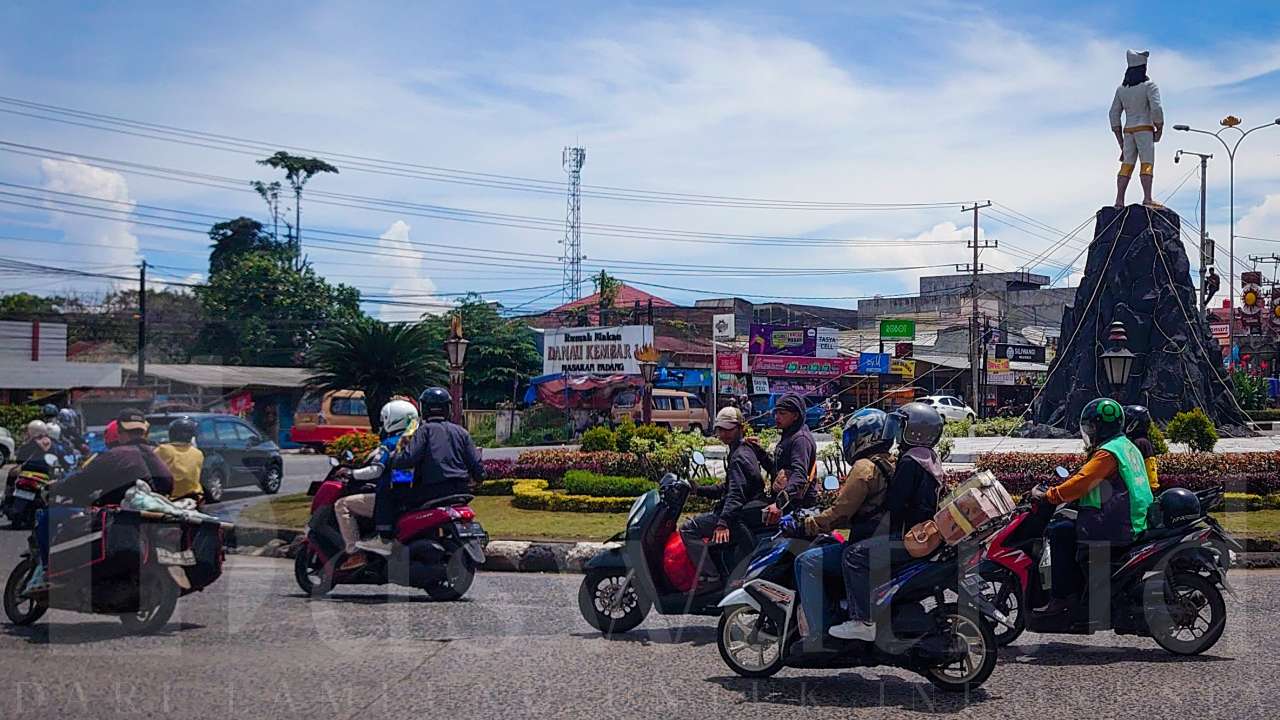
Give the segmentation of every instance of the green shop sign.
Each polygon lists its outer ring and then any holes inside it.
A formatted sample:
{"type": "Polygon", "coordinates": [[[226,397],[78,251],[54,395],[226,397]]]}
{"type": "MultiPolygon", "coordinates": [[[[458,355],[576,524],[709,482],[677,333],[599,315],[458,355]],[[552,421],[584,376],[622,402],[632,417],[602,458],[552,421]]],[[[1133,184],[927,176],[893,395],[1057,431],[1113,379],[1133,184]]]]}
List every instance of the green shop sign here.
{"type": "Polygon", "coordinates": [[[914,340],[915,336],[915,321],[902,319],[886,319],[880,321],[880,338],[884,340],[898,339],[914,340]]]}

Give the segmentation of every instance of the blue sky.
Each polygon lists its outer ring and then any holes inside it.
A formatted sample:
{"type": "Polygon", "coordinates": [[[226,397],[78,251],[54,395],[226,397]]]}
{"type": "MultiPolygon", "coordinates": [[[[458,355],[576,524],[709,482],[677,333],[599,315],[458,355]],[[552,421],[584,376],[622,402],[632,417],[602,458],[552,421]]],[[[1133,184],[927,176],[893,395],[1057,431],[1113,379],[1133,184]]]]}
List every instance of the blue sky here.
{"type": "MultiPolygon", "coordinates": [[[[1000,204],[980,229],[1003,246],[983,256],[991,268],[1016,269],[1084,222],[1113,195],[1116,151],[1105,116],[1129,46],[1152,49],[1151,75],[1162,87],[1170,122],[1212,128],[1229,111],[1256,125],[1280,114],[1280,6],[1255,3],[731,3],[377,4],[279,2],[170,7],[152,3],[9,3],[0,9],[0,92],[2,96],[263,141],[436,166],[562,182],[560,147],[579,141],[589,149],[584,184],[715,195],[849,203],[921,203],[990,199],[1000,204]]],[[[855,297],[911,290],[916,276],[948,268],[837,275],[817,271],[940,266],[966,260],[967,217],[953,205],[912,210],[769,209],[641,203],[587,196],[582,207],[585,222],[705,233],[853,239],[856,243],[797,249],[584,234],[588,267],[604,266],[640,286],[682,303],[720,290],[759,296],[855,297]],[[768,268],[814,269],[808,276],[781,276],[768,268]]],[[[343,251],[333,236],[306,249],[321,273],[371,292],[428,300],[436,293],[539,287],[494,296],[530,310],[550,307],[559,278],[555,223],[536,229],[473,224],[303,201],[306,228],[360,235],[343,251]],[[445,245],[510,253],[490,265],[448,254],[445,245]]],[[[266,216],[262,203],[250,192],[157,179],[86,159],[87,155],[247,180],[272,177],[247,155],[114,134],[4,113],[0,140],[53,150],[53,160],[0,151],[0,182],[221,217],[266,216]]],[[[0,253],[9,257],[122,273],[144,256],[167,279],[197,281],[206,268],[206,239],[198,234],[69,214],[66,206],[26,199],[36,208],[0,203],[0,253]]],[[[315,190],[554,220],[565,214],[562,196],[362,173],[351,169],[312,181],[315,190]]],[[[1279,127],[1248,138],[1237,165],[1237,233],[1280,239],[1279,127]]],[[[1208,142],[1170,132],[1158,147],[1156,193],[1195,223],[1196,183],[1189,163],[1172,164],[1175,149],[1216,151],[1208,142]]],[[[1226,165],[1219,149],[1210,169],[1210,232],[1227,244],[1226,165]]],[[[1070,267],[1092,228],[1085,229],[1033,268],[1070,282],[1070,267]]],[[[100,291],[111,281],[5,277],[2,288],[100,291]]],[[[1236,255],[1280,251],[1280,244],[1239,240],[1236,255]]],[[[382,316],[402,320],[419,311],[400,307],[382,316]]]]}

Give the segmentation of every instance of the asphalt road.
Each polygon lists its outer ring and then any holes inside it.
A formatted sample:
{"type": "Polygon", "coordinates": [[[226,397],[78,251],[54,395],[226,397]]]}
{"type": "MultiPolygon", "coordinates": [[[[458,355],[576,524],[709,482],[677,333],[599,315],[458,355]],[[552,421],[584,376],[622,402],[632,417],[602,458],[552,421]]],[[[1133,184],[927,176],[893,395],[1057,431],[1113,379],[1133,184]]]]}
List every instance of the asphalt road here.
{"type": "MultiPolygon", "coordinates": [[[[615,641],[598,637],[579,616],[574,599],[580,575],[480,574],[466,601],[435,604],[414,590],[342,589],[329,600],[311,601],[299,596],[287,561],[234,556],[224,577],[206,592],[183,599],[165,634],[148,638],[125,637],[114,618],[53,611],[29,630],[0,624],[0,718],[123,718],[137,715],[268,719],[375,717],[381,720],[433,718],[558,717],[680,718],[891,718],[948,715],[989,718],[1091,718],[1163,716],[1176,711],[1191,717],[1246,719],[1275,717],[1280,646],[1274,621],[1280,608],[1280,571],[1234,572],[1245,602],[1229,601],[1230,625],[1222,641],[1207,657],[1175,659],[1147,640],[1104,635],[1091,638],[1030,636],[1002,654],[1001,664],[985,687],[966,698],[940,695],[923,679],[897,670],[821,671],[787,669],[769,681],[748,681],[730,674],[717,655],[713,619],[653,616],[635,632],[615,641]]],[[[23,540],[19,533],[0,531],[0,571],[7,577],[23,540]]]]}

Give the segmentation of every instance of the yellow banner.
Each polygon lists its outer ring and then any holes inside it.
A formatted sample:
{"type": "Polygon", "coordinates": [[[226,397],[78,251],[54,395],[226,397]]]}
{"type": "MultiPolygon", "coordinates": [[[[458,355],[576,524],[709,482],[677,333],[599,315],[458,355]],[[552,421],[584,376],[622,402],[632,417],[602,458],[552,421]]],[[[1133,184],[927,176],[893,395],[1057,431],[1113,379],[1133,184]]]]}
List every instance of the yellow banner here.
{"type": "Polygon", "coordinates": [[[890,373],[906,377],[915,377],[916,361],[912,359],[901,359],[895,358],[890,360],[890,373]]]}

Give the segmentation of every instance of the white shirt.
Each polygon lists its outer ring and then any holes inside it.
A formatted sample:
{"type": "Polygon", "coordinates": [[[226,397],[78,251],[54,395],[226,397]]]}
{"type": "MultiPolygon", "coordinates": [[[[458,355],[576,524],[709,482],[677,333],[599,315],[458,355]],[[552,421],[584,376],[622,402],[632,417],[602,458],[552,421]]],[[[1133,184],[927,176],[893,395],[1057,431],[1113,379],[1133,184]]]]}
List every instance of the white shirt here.
{"type": "Polygon", "coordinates": [[[1159,90],[1154,82],[1148,80],[1137,85],[1118,87],[1109,113],[1111,126],[1125,128],[1148,125],[1164,125],[1164,119],[1159,90]],[[1125,116],[1125,123],[1121,122],[1122,110],[1125,116]]]}

